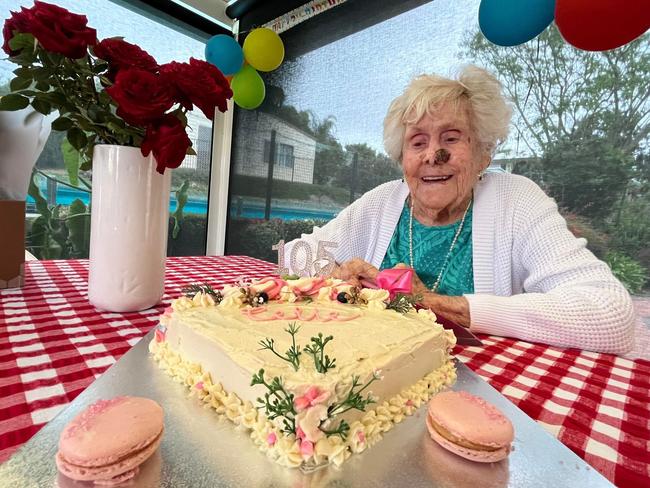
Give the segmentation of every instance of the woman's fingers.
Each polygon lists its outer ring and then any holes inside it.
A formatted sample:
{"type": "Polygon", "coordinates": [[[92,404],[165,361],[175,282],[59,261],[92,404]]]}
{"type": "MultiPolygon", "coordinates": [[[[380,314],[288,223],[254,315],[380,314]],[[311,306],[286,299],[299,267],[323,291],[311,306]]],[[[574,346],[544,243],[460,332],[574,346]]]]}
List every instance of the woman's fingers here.
{"type": "MultiPolygon", "coordinates": [[[[417,274],[415,270],[413,270],[412,283],[413,294],[421,294],[425,292],[429,291],[427,286],[423,283],[417,274]]],[[[407,268],[412,268],[404,263],[399,263],[394,266],[394,268],[402,269],[407,268]]]]}
{"type": "Polygon", "coordinates": [[[343,263],[331,273],[333,277],[347,281],[356,286],[362,285],[364,283],[374,282],[375,279],[378,272],[377,268],[359,258],[343,263]]]}

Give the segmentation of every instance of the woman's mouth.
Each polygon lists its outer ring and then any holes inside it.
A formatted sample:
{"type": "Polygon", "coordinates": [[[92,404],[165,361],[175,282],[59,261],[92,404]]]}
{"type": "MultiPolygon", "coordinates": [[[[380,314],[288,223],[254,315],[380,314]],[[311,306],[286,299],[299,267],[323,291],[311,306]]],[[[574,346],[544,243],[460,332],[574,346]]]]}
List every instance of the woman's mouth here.
{"type": "Polygon", "coordinates": [[[454,175],[445,175],[441,176],[424,176],[420,178],[422,182],[427,183],[442,183],[447,181],[454,175]]]}

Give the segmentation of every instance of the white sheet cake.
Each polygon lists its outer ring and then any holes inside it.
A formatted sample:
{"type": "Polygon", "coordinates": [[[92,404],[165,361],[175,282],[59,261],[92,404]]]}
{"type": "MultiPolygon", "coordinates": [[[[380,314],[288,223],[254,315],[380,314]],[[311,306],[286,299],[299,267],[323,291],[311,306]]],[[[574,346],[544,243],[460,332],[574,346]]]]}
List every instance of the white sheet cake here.
{"type": "Polygon", "coordinates": [[[285,466],[308,469],[327,464],[341,465],[351,454],[362,451],[380,440],[383,434],[429,399],[434,393],[453,383],[456,377],[450,354],[455,342],[454,334],[443,329],[431,311],[413,309],[407,297],[392,297],[384,290],[354,288],[340,280],[317,278],[288,280],[270,278],[245,286],[232,286],[216,292],[208,287],[196,287],[174,302],[161,318],[161,324],[150,346],[151,354],[169,374],[185,384],[203,401],[235,423],[248,429],[253,442],[272,459],[285,466]]]}

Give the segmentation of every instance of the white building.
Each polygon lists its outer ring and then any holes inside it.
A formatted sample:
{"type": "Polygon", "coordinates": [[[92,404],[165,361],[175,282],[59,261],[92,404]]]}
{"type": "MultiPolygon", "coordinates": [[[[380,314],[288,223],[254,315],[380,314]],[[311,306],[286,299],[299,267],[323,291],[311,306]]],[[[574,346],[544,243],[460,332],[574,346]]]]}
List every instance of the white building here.
{"type": "Polygon", "coordinates": [[[275,164],[273,170],[273,179],[312,184],[313,178],[316,149],[316,140],[310,135],[287,122],[269,113],[258,111],[239,110],[237,114],[237,124],[238,136],[235,140],[233,150],[234,174],[261,177],[267,178],[269,169],[268,163],[270,157],[271,133],[275,130],[275,164]]]}
{"type": "Polygon", "coordinates": [[[187,112],[188,127],[187,132],[196,155],[187,155],[180,166],[180,168],[194,169],[206,173],[209,171],[211,158],[212,122],[207,118],[203,114],[197,107],[194,110],[187,112]]]}

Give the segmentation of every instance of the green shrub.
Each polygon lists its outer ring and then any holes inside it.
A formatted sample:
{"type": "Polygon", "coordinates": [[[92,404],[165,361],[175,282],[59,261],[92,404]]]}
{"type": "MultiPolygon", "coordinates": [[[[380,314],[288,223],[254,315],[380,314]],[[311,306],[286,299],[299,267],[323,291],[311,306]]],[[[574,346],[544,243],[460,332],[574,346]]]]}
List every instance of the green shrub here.
{"type": "MultiPolygon", "coordinates": [[[[335,203],[345,206],[349,203],[349,189],[324,185],[320,185],[286,181],[282,180],[273,180],[272,195],[273,199],[310,200],[314,198],[320,199],[324,197],[335,203]]],[[[262,198],[266,198],[266,178],[241,175],[235,175],[231,179],[230,191],[231,195],[249,196],[262,198]]]]}
{"type": "Polygon", "coordinates": [[[205,255],[206,250],[207,228],[207,216],[204,214],[185,214],[180,225],[180,229],[176,237],[173,237],[174,219],[170,215],[169,225],[167,251],[167,256],[196,256],[205,255]]]}
{"type": "Polygon", "coordinates": [[[626,255],[620,252],[609,252],[605,257],[605,261],[610,267],[614,275],[618,278],[631,294],[637,294],[641,292],[648,278],[646,269],[638,262],[626,255]]]}
{"type": "MultiPolygon", "coordinates": [[[[650,203],[646,200],[641,199],[625,202],[617,214],[607,226],[607,232],[611,236],[610,245],[611,249],[623,252],[637,261],[648,264],[647,257],[647,252],[650,241],[650,203]]],[[[646,267],[650,272],[650,268],[646,267]]]]}
{"type": "Polygon", "coordinates": [[[608,234],[593,227],[589,220],[573,212],[563,210],[561,212],[566,220],[569,230],[577,237],[587,239],[587,248],[602,260],[609,250],[609,241],[610,239],[608,234]]]}
{"type": "Polygon", "coordinates": [[[277,263],[278,259],[277,251],[271,249],[276,244],[283,238],[286,242],[299,237],[303,233],[310,233],[315,225],[322,226],[328,221],[322,220],[287,220],[275,219],[267,221],[260,219],[230,219],[226,247],[226,254],[239,254],[251,256],[271,262],[277,263]]]}

